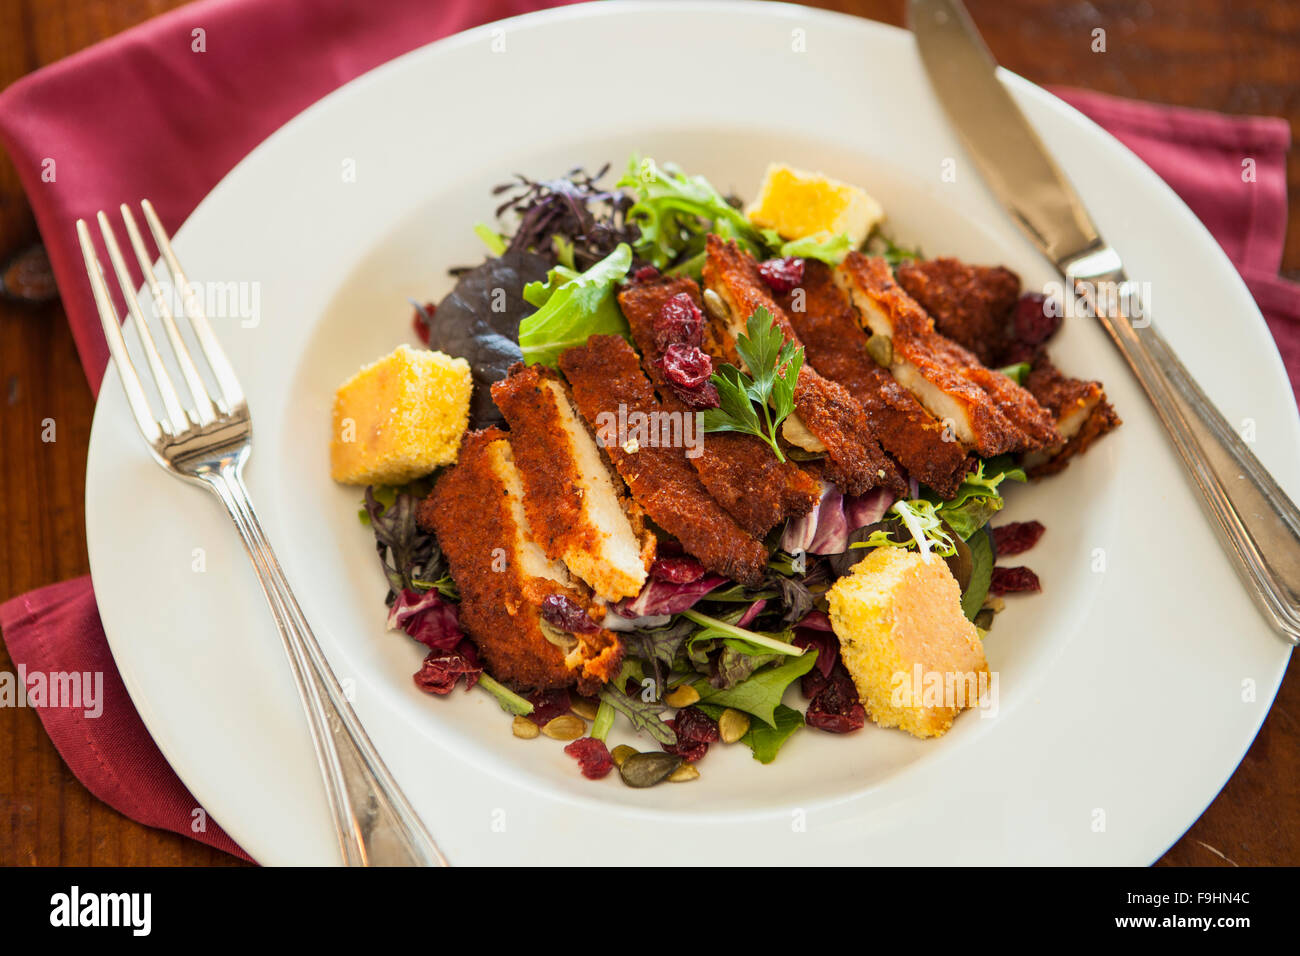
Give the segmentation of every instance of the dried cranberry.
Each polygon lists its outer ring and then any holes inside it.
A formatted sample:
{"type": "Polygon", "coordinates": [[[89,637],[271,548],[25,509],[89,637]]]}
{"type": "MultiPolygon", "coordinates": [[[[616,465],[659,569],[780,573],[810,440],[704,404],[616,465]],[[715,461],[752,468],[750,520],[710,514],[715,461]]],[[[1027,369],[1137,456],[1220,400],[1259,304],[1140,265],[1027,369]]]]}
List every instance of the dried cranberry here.
{"type": "Polygon", "coordinates": [[[592,634],[600,632],[600,627],[583,608],[570,598],[561,594],[550,594],[543,599],[541,607],[541,616],[546,622],[559,629],[571,634],[592,634]]]}
{"type": "Polygon", "coordinates": [[[668,381],[675,386],[692,392],[707,383],[713,371],[712,360],[709,355],[694,345],[672,344],[667,347],[658,363],[668,381]]]}
{"type": "Polygon", "coordinates": [[[533,705],[533,710],[527,717],[539,726],[543,726],[556,717],[570,713],[571,709],[571,702],[568,690],[563,688],[554,690],[536,691],[525,698],[533,705]]]}
{"type": "Polygon", "coordinates": [[[614,766],[614,762],[605,742],[591,737],[582,737],[568,744],[564,749],[566,753],[578,760],[583,777],[594,780],[601,779],[607,775],[614,766]]]}
{"type": "Polygon", "coordinates": [[[803,281],[805,265],[803,260],[795,257],[768,259],[759,265],[758,271],[765,284],[775,292],[784,294],[790,292],[803,281]]]}
{"type": "Polygon", "coordinates": [[[1049,313],[1047,306],[1048,298],[1041,293],[1032,292],[1022,295],[1015,308],[1013,328],[1016,342],[1027,345],[1038,345],[1044,342],[1056,332],[1062,323],[1062,315],[1049,313]]]}
{"type": "Polygon", "coordinates": [[[634,271],[630,280],[632,284],[641,284],[651,282],[659,278],[661,274],[657,268],[651,265],[645,265],[634,271]]]}
{"type": "Polygon", "coordinates": [[[706,573],[704,566],[696,559],[686,555],[678,557],[661,557],[657,558],[651,568],[650,574],[654,579],[668,583],[687,584],[700,580],[706,573]]]}
{"type": "Polygon", "coordinates": [[[424,660],[420,669],[413,676],[416,686],[427,693],[445,695],[452,691],[460,678],[464,677],[467,691],[476,684],[483,670],[474,647],[469,641],[462,641],[454,650],[432,651],[424,660]]]}
{"type": "Polygon", "coordinates": [[[653,330],[656,345],[660,351],[667,351],[671,345],[684,345],[698,348],[702,342],[703,324],[703,316],[699,308],[688,293],[683,292],[670,297],[662,306],[654,322],[653,330]]]}
{"type": "Polygon", "coordinates": [[[1025,522],[1014,522],[994,528],[992,530],[996,554],[1000,557],[1020,554],[1032,548],[1045,532],[1045,527],[1037,520],[1025,522]]]}
{"type": "Polygon", "coordinates": [[[677,736],[677,745],[664,745],[663,750],[681,756],[686,762],[696,762],[706,754],[710,743],[720,740],[720,733],[717,723],[697,707],[691,706],[679,711],[673,719],[666,721],[674,730],[677,736]]]}
{"type": "Polygon", "coordinates": [[[438,307],[433,303],[427,303],[421,307],[415,307],[412,322],[413,328],[420,340],[427,346],[430,340],[430,324],[438,307]]]}
{"type": "Polygon", "coordinates": [[[843,666],[837,666],[825,685],[811,702],[807,710],[806,721],[808,725],[832,733],[847,733],[858,730],[865,725],[866,714],[853,681],[843,666]]]}
{"type": "Polygon", "coordinates": [[[695,389],[686,389],[670,384],[678,398],[691,410],[702,410],[719,407],[720,399],[715,386],[712,382],[707,382],[695,389]]]}
{"type": "Polygon", "coordinates": [[[996,595],[1021,592],[1037,592],[1041,590],[1040,582],[1035,572],[1026,567],[1005,567],[995,566],[992,570],[992,575],[989,591],[996,595]]]}

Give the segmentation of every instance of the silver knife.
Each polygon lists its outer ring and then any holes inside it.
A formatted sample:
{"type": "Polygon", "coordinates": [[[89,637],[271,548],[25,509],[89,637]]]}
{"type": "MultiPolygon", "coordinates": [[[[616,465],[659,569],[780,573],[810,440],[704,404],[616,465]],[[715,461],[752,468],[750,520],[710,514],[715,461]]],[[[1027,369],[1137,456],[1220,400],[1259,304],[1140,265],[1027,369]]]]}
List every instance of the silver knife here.
{"type": "Polygon", "coordinates": [[[996,75],[997,66],[960,0],[909,0],[908,18],[932,86],[977,168],[1002,204],[1065,278],[1068,286],[1091,313],[1097,315],[1145,391],[1201,497],[1204,508],[1220,530],[1221,540],[1252,596],[1277,632],[1292,644],[1300,644],[1300,512],[1192,378],[1141,307],[1136,284],[1129,282],[1118,254],[1103,240],[1077,195],[996,75]]]}

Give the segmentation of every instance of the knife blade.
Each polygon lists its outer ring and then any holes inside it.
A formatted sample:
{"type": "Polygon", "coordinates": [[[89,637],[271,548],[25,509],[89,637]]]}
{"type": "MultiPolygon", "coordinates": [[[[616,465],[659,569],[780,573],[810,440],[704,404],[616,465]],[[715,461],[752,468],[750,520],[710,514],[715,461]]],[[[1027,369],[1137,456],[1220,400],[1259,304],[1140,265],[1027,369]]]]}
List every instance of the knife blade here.
{"type": "Polygon", "coordinates": [[[1065,277],[1067,286],[1103,324],[1150,400],[1244,585],[1275,631],[1292,644],[1300,644],[1300,511],[1202,390],[1151,321],[1116,252],[1101,237],[1078,196],[997,75],[997,66],[960,0],[909,0],[908,18],[926,72],[946,114],[984,180],[1008,212],[1065,277]]]}
{"type": "Polygon", "coordinates": [[[915,35],[923,64],[941,104],[986,183],[1029,235],[1057,266],[1097,244],[1099,236],[1076,193],[997,76],[997,64],[980,37],[964,6],[951,0],[912,0],[909,5],[909,23],[915,35]]]}

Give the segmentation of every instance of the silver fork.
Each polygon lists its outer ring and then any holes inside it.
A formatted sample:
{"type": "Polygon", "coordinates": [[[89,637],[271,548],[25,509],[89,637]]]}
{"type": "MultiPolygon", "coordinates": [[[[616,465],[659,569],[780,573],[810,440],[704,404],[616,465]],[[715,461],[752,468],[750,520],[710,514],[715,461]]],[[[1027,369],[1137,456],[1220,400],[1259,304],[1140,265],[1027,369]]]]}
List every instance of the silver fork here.
{"type": "Polygon", "coordinates": [[[346,698],[304,616],[256,516],[242,473],[251,451],[251,421],[243,391],[171,247],[170,241],[148,199],[140,207],[221,394],[210,394],[179,329],[130,207],[119,206],[126,231],[193,405],[187,411],[162,360],[135,292],[136,286],[106,214],[97,212],[98,226],[163,407],[162,418],[156,418],[131,359],[88,226],[81,218],[75,223],[90,282],[112,358],[118,370],[131,410],[154,458],[171,474],[209,489],[225,504],[251,559],[278,628],[309,725],[343,859],[349,865],[448,865],[378,754],[346,698]]]}

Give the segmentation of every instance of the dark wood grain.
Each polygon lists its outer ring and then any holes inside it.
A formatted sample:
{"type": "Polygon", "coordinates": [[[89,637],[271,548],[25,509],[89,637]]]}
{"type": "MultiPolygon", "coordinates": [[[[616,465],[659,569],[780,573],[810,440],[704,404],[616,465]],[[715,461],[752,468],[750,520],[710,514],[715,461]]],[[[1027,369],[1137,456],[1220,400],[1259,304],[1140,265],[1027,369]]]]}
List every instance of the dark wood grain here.
{"type": "MultiPolygon", "coordinates": [[[[1300,119],[1300,4],[1268,0],[1090,0],[967,0],[998,61],[1037,83],[1074,85],[1141,99],[1230,112],[1284,116],[1295,129],[1300,119]],[[1107,53],[1090,52],[1093,29],[1107,30],[1107,53]]],[[[60,306],[27,308],[0,301],[0,519],[5,545],[0,552],[0,599],[88,571],[83,504],[86,454],[93,405],[60,306]],[[48,417],[57,421],[57,441],[41,442],[41,422],[48,417]]],[[[68,773],[31,709],[0,709],[0,864],[79,865],[234,864],[234,859],[183,837],[139,826],[96,800],[68,773]]],[[[1252,865],[1300,863],[1300,680],[1294,660],[1261,733],[1227,786],[1196,824],[1160,861],[1167,865],[1252,865]]],[[[176,5],[175,0],[0,0],[0,85],[176,5]]],[[[0,153],[0,257],[6,257],[39,238],[14,170],[0,153]]],[[[1284,271],[1300,278],[1300,158],[1293,156],[1288,166],[1291,204],[1284,271]]],[[[830,0],[819,5],[897,24],[903,22],[903,0],[830,0]]],[[[0,670],[14,669],[0,644],[0,670]]]]}

